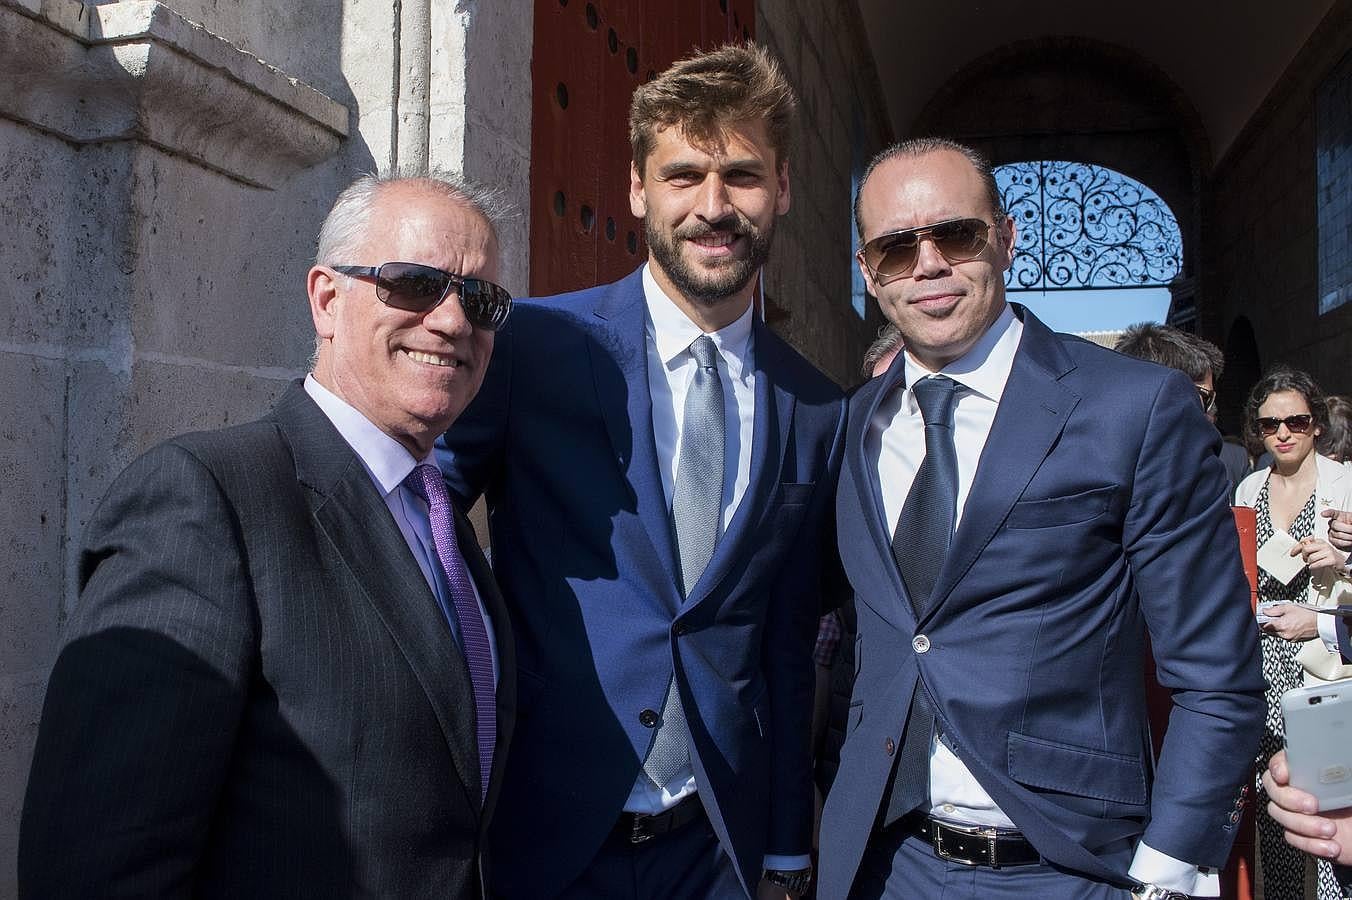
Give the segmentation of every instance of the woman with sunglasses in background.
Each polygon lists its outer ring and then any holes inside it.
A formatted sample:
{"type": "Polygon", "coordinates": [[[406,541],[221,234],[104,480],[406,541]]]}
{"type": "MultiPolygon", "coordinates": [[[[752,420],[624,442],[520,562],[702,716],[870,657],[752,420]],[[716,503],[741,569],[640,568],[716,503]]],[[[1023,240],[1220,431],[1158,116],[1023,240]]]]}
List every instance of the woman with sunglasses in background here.
{"type": "MultiPolygon", "coordinates": [[[[1325,509],[1352,509],[1352,471],[1316,452],[1316,441],[1327,427],[1327,409],[1323,393],[1307,373],[1281,366],[1269,372],[1250,392],[1245,415],[1251,436],[1262,442],[1273,462],[1246,478],[1236,491],[1236,504],[1256,509],[1258,547],[1262,547],[1277,532],[1284,531],[1298,542],[1289,555],[1302,557],[1306,567],[1286,583],[1260,568],[1258,591],[1260,606],[1262,664],[1267,684],[1267,717],[1256,765],[1256,785],[1271,756],[1284,745],[1284,727],[1280,705],[1281,695],[1305,681],[1307,657],[1327,655],[1316,626],[1318,614],[1307,606],[1334,602],[1346,555],[1329,545],[1325,509]]],[[[1284,843],[1281,827],[1266,812],[1266,796],[1258,802],[1259,871],[1265,900],[1301,900],[1306,897],[1335,900],[1341,895],[1328,862],[1318,863],[1317,892],[1306,892],[1308,857],[1284,843]]]]}

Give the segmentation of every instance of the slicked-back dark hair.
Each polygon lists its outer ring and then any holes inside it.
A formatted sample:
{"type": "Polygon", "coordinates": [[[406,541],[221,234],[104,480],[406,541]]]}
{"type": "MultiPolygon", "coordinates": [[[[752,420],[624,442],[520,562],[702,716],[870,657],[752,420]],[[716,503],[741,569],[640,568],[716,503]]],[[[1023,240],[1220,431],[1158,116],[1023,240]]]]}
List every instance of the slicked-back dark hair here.
{"type": "Polygon", "coordinates": [[[974,148],[950,139],[941,137],[921,137],[895,143],[876,154],[869,162],[860,181],[854,202],[853,214],[860,242],[865,238],[860,212],[860,202],[865,186],[877,167],[894,158],[912,158],[943,151],[953,152],[963,156],[975,169],[983,184],[994,222],[998,225],[1005,217],[1003,202],[990,161],[974,148]]]}

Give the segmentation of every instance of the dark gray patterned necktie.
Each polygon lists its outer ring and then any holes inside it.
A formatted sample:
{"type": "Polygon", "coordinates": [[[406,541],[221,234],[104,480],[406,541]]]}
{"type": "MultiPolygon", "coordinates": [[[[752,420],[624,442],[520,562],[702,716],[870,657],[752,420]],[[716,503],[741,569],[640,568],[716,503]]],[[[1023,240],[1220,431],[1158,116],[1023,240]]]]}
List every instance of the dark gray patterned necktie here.
{"type": "MultiPolygon", "coordinates": [[[[673,494],[672,516],[676,539],[683,596],[688,596],[711,559],[721,531],[725,417],[723,388],[717,368],[718,350],[709,336],[701,334],[689,348],[698,366],[687,392],[683,412],[680,451],[673,494]]],[[[643,765],[645,773],[657,786],[666,786],[689,761],[688,728],[674,676],[667,691],[660,722],[643,765]]]]}
{"type": "MultiPolygon", "coordinates": [[[[954,528],[958,477],[953,427],[953,409],[961,385],[944,376],[929,376],[911,386],[924,421],[926,453],[899,516],[892,542],[892,552],[918,620],[924,615],[949,548],[954,528]]],[[[917,681],[884,824],[893,822],[925,803],[929,795],[929,760],[935,721],[932,703],[922,682],[917,681]]]]}

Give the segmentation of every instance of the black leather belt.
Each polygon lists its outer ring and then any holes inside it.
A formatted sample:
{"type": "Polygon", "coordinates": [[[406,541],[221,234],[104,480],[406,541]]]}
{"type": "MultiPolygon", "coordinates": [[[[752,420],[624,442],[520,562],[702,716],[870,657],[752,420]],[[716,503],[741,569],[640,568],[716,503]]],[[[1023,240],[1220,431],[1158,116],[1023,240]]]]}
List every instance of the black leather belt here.
{"type": "Polygon", "coordinates": [[[661,813],[651,814],[624,812],[612,831],[612,836],[626,843],[639,844],[688,825],[703,815],[703,807],[697,795],[692,794],[661,813]]]}
{"type": "Polygon", "coordinates": [[[915,834],[932,846],[936,855],[944,860],[970,866],[1002,867],[1033,864],[1040,861],[1040,855],[1018,831],[978,825],[960,825],[944,822],[929,816],[918,815],[904,820],[915,834]]]}

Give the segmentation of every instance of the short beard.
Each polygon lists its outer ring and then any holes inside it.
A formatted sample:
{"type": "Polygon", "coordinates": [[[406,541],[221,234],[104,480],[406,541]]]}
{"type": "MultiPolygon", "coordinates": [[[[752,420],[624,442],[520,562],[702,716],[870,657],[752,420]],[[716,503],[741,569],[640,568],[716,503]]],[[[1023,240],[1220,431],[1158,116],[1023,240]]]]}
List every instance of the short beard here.
{"type": "Polygon", "coordinates": [[[768,259],[773,239],[773,221],[763,229],[759,229],[739,211],[728,219],[709,225],[691,226],[668,233],[655,228],[650,217],[644,217],[645,238],[655,260],[681,294],[693,301],[712,306],[738,293],[748,285],[768,259]],[[749,249],[745,258],[731,258],[714,269],[702,269],[688,264],[679,251],[680,241],[701,237],[716,230],[727,230],[748,239],[749,249]]]}

